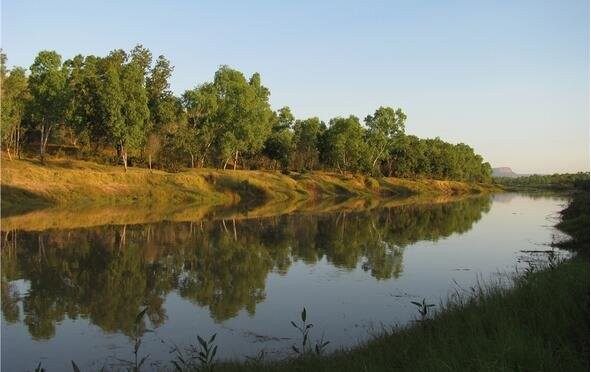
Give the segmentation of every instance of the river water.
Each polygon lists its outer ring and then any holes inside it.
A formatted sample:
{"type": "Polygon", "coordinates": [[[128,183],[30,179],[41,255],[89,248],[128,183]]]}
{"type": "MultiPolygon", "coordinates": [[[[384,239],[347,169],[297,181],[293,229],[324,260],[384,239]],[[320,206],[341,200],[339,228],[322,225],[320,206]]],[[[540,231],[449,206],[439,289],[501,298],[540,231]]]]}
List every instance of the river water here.
{"type": "Polygon", "coordinates": [[[527,262],[538,255],[522,251],[545,251],[559,233],[552,227],[567,199],[556,196],[532,196],[508,193],[446,201],[316,212],[293,212],[262,217],[232,216],[209,216],[194,221],[121,224],[115,219],[99,219],[89,227],[40,227],[33,221],[2,231],[2,369],[8,371],[33,370],[39,362],[49,371],[69,370],[72,358],[82,369],[118,368],[133,357],[134,338],[141,336],[140,356],[148,355],[147,370],[170,365],[172,345],[183,348],[196,343],[196,336],[208,337],[217,333],[218,358],[243,360],[264,350],[266,358],[280,358],[292,355],[291,346],[300,343],[298,332],[289,321],[297,321],[305,305],[313,342],[322,339],[330,341],[326,351],[353,346],[395,325],[405,325],[417,318],[417,309],[411,302],[425,300],[438,306],[455,293],[466,293],[479,282],[507,283],[507,276],[528,266],[527,262]],[[138,323],[135,316],[146,307],[146,316],[138,323]]]}

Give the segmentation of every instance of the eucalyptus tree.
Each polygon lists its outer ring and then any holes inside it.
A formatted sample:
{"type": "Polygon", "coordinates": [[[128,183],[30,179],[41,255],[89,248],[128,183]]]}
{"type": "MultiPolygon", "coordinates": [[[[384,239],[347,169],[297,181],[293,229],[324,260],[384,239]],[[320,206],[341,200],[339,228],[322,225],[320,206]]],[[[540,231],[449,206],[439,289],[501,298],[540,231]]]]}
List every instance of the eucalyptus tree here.
{"type": "Polygon", "coordinates": [[[291,129],[295,121],[295,117],[288,106],[284,106],[277,111],[274,116],[273,123],[273,131],[279,131],[285,129],[291,129]]]}
{"type": "Polygon", "coordinates": [[[266,141],[263,149],[263,153],[276,164],[278,162],[281,166],[283,170],[287,170],[293,156],[293,134],[292,130],[288,128],[284,128],[274,132],[270,135],[266,141]]]}
{"type": "Polygon", "coordinates": [[[148,96],[148,105],[150,112],[150,119],[157,130],[164,125],[178,120],[180,113],[180,101],[173,94],[170,90],[170,85],[169,80],[172,75],[173,67],[170,63],[164,56],[160,55],[151,70],[149,75],[146,79],[146,88],[148,96]]]}
{"type": "Polygon", "coordinates": [[[98,101],[101,121],[105,128],[109,138],[116,147],[125,169],[127,172],[128,158],[128,152],[140,149],[145,140],[148,128],[149,113],[148,104],[148,99],[145,87],[145,75],[141,63],[134,59],[128,60],[127,54],[121,50],[115,50],[101,60],[101,66],[100,70],[101,81],[98,101]]]}
{"type": "Polygon", "coordinates": [[[400,108],[395,111],[392,107],[379,107],[373,115],[368,115],[365,119],[365,123],[368,129],[366,135],[372,170],[374,172],[378,161],[387,159],[390,150],[394,144],[397,137],[404,134],[404,128],[406,116],[400,108]]]}
{"type": "Polygon", "coordinates": [[[294,157],[293,159],[295,168],[301,171],[304,169],[311,170],[317,167],[319,160],[319,153],[320,139],[327,126],[316,117],[305,119],[306,120],[296,120],[293,126],[294,130],[294,136],[293,140],[294,146],[294,157]]]}
{"type": "Polygon", "coordinates": [[[322,154],[323,161],[329,165],[338,169],[341,174],[347,171],[358,171],[367,169],[367,146],[364,140],[365,135],[364,130],[357,117],[352,115],[347,118],[334,118],[330,120],[329,127],[324,133],[323,139],[322,154]]]}
{"type": "Polygon", "coordinates": [[[31,107],[31,121],[35,128],[39,130],[40,136],[40,144],[39,153],[42,164],[44,162],[47,144],[53,129],[57,126],[63,124],[66,118],[68,96],[67,81],[67,71],[62,65],[61,57],[56,51],[40,51],[30,68],[29,87],[32,96],[31,107]]]}
{"type": "Polygon", "coordinates": [[[6,151],[10,159],[12,159],[11,150],[17,155],[19,154],[19,146],[21,138],[21,123],[25,115],[25,111],[29,98],[28,83],[24,68],[19,67],[15,67],[8,71],[5,66],[6,60],[6,55],[2,53],[0,56],[1,61],[0,84],[1,88],[0,99],[2,107],[1,112],[1,124],[2,144],[6,151]]]}
{"type": "Polygon", "coordinates": [[[278,161],[283,170],[287,170],[293,156],[293,133],[292,128],[295,118],[289,107],[286,106],[279,109],[273,116],[272,132],[265,142],[263,149],[263,153],[274,162],[274,170],[278,161]]]}
{"type": "Polygon", "coordinates": [[[145,141],[149,127],[149,119],[150,113],[148,107],[148,98],[145,86],[145,76],[141,64],[137,61],[133,59],[126,64],[122,66],[121,75],[121,87],[124,97],[122,108],[123,118],[122,125],[114,129],[114,136],[118,143],[125,168],[127,170],[128,151],[139,150],[145,141]]]}
{"type": "Polygon", "coordinates": [[[213,83],[202,86],[207,98],[207,110],[200,119],[215,126],[215,141],[218,158],[222,160],[224,169],[232,158],[236,170],[240,155],[248,154],[253,155],[261,150],[272,129],[272,112],[268,100],[269,90],[260,83],[260,75],[256,72],[248,82],[242,73],[227,66],[221,66],[215,74],[213,83]],[[211,99],[215,96],[215,100],[211,99]]]}
{"type": "Polygon", "coordinates": [[[191,160],[191,167],[194,167],[195,161],[195,156],[200,156],[200,167],[204,166],[207,158],[212,151],[215,142],[223,133],[224,128],[220,125],[218,125],[217,120],[219,100],[213,83],[205,83],[191,90],[185,91],[182,96],[182,102],[185,110],[187,121],[185,128],[181,128],[185,138],[182,142],[181,148],[186,152],[190,154],[191,160]]]}
{"type": "Polygon", "coordinates": [[[149,49],[145,48],[142,44],[137,44],[129,53],[129,60],[134,62],[139,68],[142,72],[145,78],[150,72],[150,67],[152,64],[152,54],[149,49]]]}

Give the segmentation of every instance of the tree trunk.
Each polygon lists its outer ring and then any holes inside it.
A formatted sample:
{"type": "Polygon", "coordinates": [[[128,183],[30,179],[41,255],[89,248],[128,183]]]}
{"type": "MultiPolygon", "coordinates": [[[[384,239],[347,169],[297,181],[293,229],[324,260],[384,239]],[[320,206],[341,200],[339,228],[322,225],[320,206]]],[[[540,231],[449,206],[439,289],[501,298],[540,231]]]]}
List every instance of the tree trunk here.
{"type": "Polygon", "coordinates": [[[191,153],[190,155],[191,157],[191,168],[194,168],[194,154],[191,153]]]}
{"type": "Polygon", "coordinates": [[[148,158],[150,159],[148,159],[149,163],[149,169],[152,170],[151,154],[149,154],[148,158]]]}
{"type": "Polygon", "coordinates": [[[41,163],[44,164],[46,148],[51,129],[51,125],[42,124],[41,127],[41,132],[40,151],[40,155],[41,163]]]}
{"type": "Polygon", "coordinates": [[[227,158],[224,164],[223,169],[226,170],[227,165],[230,159],[229,157],[228,160],[227,158]]]}
{"type": "Polygon", "coordinates": [[[236,151],[235,155],[234,164],[234,170],[238,169],[237,168],[237,165],[238,161],[239,151],[236,151]]]}
{"type": "Polygon", "coordinates": [[[20,123],[17,127],[16,137],[15,152],[15,153],[18,157],[20,160],[20,123]]]}
{"type": "Polygon", "coordinates": [[[44,148],[43,144],[45,129],[45,125],[42,125],[40,135],[41,135],[40,140],[40,160],[43,165],[44,163],[44,148]]]}
{"type": "Polygon", "coordinates": [[[127,162],[128,161],[127,152],[123,144],[120,141],[121,149],[121,156],[123,163],[125,171],[126,173],[128,169],[127,162]]]}
{"type": "Polygon", "coordinates": [[[213,141],[210,141],[207,145],[204,151],[203,152],[200,162],[200,168],[203,168],[204,166],[205,160],[209,149],[213,141]]]}
{"type": "Polygon", "coordinates": [[[7,155],[8,153],[9,160],[12,160],[12,157],[10,152],[10,148],[13,144],[15,140],[15,130],[14,128],[11,132],[9,139],[9,141],[6,147],[7,155]]]}

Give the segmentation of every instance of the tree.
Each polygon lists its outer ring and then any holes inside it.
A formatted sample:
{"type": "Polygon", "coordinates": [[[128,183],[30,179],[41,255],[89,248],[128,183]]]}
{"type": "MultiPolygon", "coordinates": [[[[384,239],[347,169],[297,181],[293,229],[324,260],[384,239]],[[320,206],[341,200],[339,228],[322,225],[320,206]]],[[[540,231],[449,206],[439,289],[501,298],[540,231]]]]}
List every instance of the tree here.
{"type": "Polygon", "coordinates": [[[179,102],[169,89],[170,85],[169,80],[172,74],[173,68],[168,60],[164,56],[160,55],[146,80],[146,87],[148,98],[148,105],[150,112],[150,119],[157,130],[164,125],[177,120],[179,116],[179,102]]]}
{"type": "Polygon", "coordinates": [[[145,48],[142,44],[138,44],[131,50],[129,54],[130,60],[136,64],[139,68],[144,76],[147,77],[150,70],[150,67],[152,63],[152,54],[149,49],[145,48]]]}
{"type": "Polygon", "coordinates": [[[28,81],[23,68],[19,67],[15,67],[9,71],[5,68],[6,57],[4,53],[0,54],[1,64],[1,83],[1,91],[0,100],[2,104],[1,117],[1,123],[2,143],[10,159],[11,159],[11,149],[14,149],[15,156],[19,154],[19,147],[21,136],[21,123],[25,114],[26,106],[30,98],[28,88],[28,81]]]}
{"type": "Polygon", "coordinates": [[[29,87],[32,98],[32,121],[40,133],[40,158],[42,163],[44,162],[45,154],[48,141],[53,128],[58,125],[62,124],[65,120],[66,115],[68,91],[67,88],[67,72],[62,66],[60,55],[54,51],[41,51],[37,56],[30,68],[29,87]]]}
{"type": "Polygon", "coordinates": [[[352,115],[347,118],[335,118],[330,120],[329,127],[325,132],[323,137],[322,156],[323,160],[328,164],[337,168],[342,174],[346,171],[357,171],[367,169],[367,162],[366,155],[368,150],[364,138],[365,133],[357,117],[352,115]]]}
{"type": "Polygon", "coordinates": [[[322,135],[326,128],[325,124],[316,117],[303,120],[297,120],[293,126],[294,130],[294,156],[295,168],[301,171],[304,169],[312,170],[317,166],[319,159],[319,142],[322,135]]]}
{"type": "Polygon", "coordinates": [[[148,104],[148,99],[145,87],[145,80],[142,66],[137,62],[133,60],[123,66],[121,74],[121,85],[124,95],[124,99],[122,107],[123,118],[122,125],[114,129],[114,136],[118,143],[125,169],[127,171],[127,163],[128,151],[133,150],[137,150],[144,144],[148,130],[149,113],[148,104]]]}
{"type": "MultiPolygon", "coordinates": [[[[200,106],[208,109],[200,111],[200,122],[204,122],[213,127],[213,136],[216,146],[218,157],[223,163],[224,170],[232,157],[234,161],[234,170],[237,167],[240,155],[248,154],[253,155],[260,151],[271,131],[272,123],[272,112],[268,101],[269,93],[268,89],[260,84],[260,75],[255,73],[248,82],[242,73],[223,65],[217,70],[212,85],[206,84],[199,90],[206,103],[200,106]]],[[[196,101],[200,102],[200,96],[196,101]]]]}
{"type": "Polygon", "coordinates": [[[365,123],[367,127],[367,141],[370,152],[370,157],[372,170],[375,170],[376,166],[380,160],[384,160],[389,156],[389,151],[393,145],[397,137],[404,133],[404,128],[406,116],[400,108],[395,111],[390,107],[379,107],[375,112],[373,116],[369,114],[365,119],[365,123]]]}
{"type": "Polygon", "coordinates": [[[272,132],[265,142],[262,153],[274,162],[274,169],[276,169],[276,163],[279,162],[283,170],[287,170],[292,157],[293,133],[291,129],[295,119],[289,107],[286,106],[279,109],[273,116],[273,123],[272,132]]]}
{"type": "Polygon", "coordinates": [[[274,121],[273,130],[275,131],[279,131],[283,129],[291,129],[294,123],[295,119],[294,115],[292,114],[291,109],[287,106],[283,106],[285,107],[280,108],[275,115],[276,117],[274,121]]]}
{"type": "Polygon", "coordinates": [[[136,60],[129,61],[125,52],[121,50],[114,50],[107,57],[101,60],[100,72],[101,80],[98,102],[100,122],[104,127],[109,139],[116,146],[118,155],[122,160],[125,169],[127,172],[128,158],[128,152],[138,150],[144,143],[148,130],[149,113],[143,66],[136,60]]]}
{"type": "Polygon", "coordinates": [[[263,153],[268,157],[275,162],[279,162],[283,170],[287,170],[291,160],[293,151],[292,145],[293,137],[293,132],[287,128],[283,128],[271,134],[265,143],[263,153]]]}
{"type": "Polygon", "coordinates": [[[203,167],[214,143],[222,134],[224,127],[218,124],[218,110],[219,100],[213,83],[206,83],[194,89],[185,91],[182,97],[182,101],[186,112],[187,120],[187,126],[183,130],[184,134],[187,138],[183,142],[182,148],[191,155],[191,167],[194,167],[194,159],[195,155],[200,155],[200,166],[203,167]]]}
{"type": "Polygon", "coordinates": [[[111,60],[91,55],[85,57],[78,55],[64,63],[68,71],[68,83],[69,95],[67,115],[68,121],[76,136],[74,143],[84,142],[93,147],[95,151],[102,145],[110,142],[110,134],[108,130],[108,120],[120,110],[114,106],[110,108],[111,112],[109,114],[110,95],[118,90],[118,86],[112,85],[116,79],[111,70],[112,66],[111,60]]]}

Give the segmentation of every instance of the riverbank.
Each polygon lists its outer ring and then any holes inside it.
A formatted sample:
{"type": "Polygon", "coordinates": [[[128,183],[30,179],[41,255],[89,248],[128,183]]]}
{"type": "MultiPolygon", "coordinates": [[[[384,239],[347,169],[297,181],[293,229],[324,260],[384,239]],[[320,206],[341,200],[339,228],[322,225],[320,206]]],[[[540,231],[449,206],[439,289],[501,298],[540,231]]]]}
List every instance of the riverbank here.
{"type": "Polygon", "coordinates": [[[2,216],[9,216],[51,207],[72,208],[106,206],[174,204],[196,204],[213,206],[275,203],[287,201],[317,201],[322,199],[339,197],[358,198],[378,197],[383,198],[417,196],[415,195],[436,196],[472,194],[500,191],[499,187],[492,185],[451,181],[415,180],[346,175],[325,172],[293,173],[286,175],[278,172],[233,170],[197,169],[174,173],[136,168],[131,168],[125,173],[122,168],[75,160],[49,160],[45,166],[34,160],[11,160],[3,159],[1,176],[2,194],[2,216]]]}
{"type": "Polygon", "coordinates": [[[589,196],[587,191],[574,196],[568,208],[563,211],[558,228],[571,235],[571,239],[559,245],[578,253],[575,258],[559,263],[555,261],[542,269],[514,278],[512,287],[493,285],[467,289],[461,297],[452,299],[431,318],[408,328],[394,329],[361,346],[320,357],[314,355],[277,362],[251,362],[244,364],[221,363],[216,369],[222,371],[378,371],[393,370],[416,371],[465,371],[527,370],[544,371],[569,370],[589,370],[589,196]]]}

